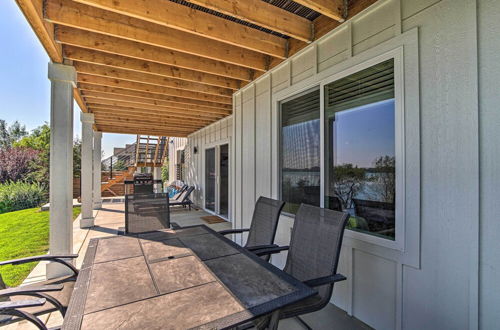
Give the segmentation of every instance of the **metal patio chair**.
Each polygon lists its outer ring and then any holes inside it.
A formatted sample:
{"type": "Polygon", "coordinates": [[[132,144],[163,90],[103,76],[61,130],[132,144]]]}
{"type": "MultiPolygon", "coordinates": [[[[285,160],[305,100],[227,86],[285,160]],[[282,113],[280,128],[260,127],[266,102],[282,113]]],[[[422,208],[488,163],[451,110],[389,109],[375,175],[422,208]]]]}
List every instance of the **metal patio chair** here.
{"type": "MultiPolygon", "coordinates": [[[[248,232],[248,237],[244,247],[251,251],[256,251],[265,248],[275,247],[274,242],[279,219],[282,210],[285,204],[285,202],[268,198],[261,196],[258,200],[255,205],[250,228],[240,229],[234,229],[219,231],[220,234],[224,235],[248,232]]],[[[265,255],[262,259],[269,260],[270,255],[265,255]]]]}
{"type": "Polygon", "coordinates": [[[33,323],[38,329],[46,329],[44,324],[36,317],[52,312],[59,311],[64,318],[66,312],[78,273],[77,269],[65,259],[74,259],[79,255],[75,254],[68,255],[43,255],[5,261],[0,262],[0,266],[11,265],[18,265],[32,262],[43,261],[50,261],[59,263],[65,266],[71,270],[73,274],[27,285],[8,289],[0,275],[0,326],[9,324],[24,320],[33,323]]]}
{"type": "MultiPolygon", "coordinates": [[[[289,246],[275,247],[257,251],[256,254],[260,256],[277,253],[288,250],[288,254],[284,271],[317,290],[319,294],[284,308],[280,311],[280,319],[296,317],[303,326],[312,329],[298,316],[320,310],[326,306],[331,299],[334,283],[347,279],[342,275],[337,273],[337,268],[339,260],[345,226],[349,217],[347,213],[302,204],[296,214],[289,246]]],[[[270,317],[265,317],[255,321],[258,328],[265,327],[270,317]]]]}
{"type": "Polygon", "coordinates": [[[169,199],[167,193],[154,193],[152,194],[139,194],[127,195],[125,199],[125,233],[130,234],[139,233],[170,228],[170,218],[169,199]]]}
{"type": "Polygon", "coordinates": [[[194,186],[190,186],[178,197],[177,201],[170,202],[170,206],[176,206],[189,207],[190,211],[193,203],[190,198],[191,193],[194,191],[195,187],[194,186]]]}

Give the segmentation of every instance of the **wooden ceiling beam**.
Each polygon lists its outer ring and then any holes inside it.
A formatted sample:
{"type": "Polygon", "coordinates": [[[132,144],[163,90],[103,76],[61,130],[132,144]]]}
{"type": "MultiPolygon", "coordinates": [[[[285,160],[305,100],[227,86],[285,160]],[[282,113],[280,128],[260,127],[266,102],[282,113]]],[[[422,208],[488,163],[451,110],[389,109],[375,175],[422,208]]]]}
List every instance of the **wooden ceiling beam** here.
{"type": "Polygon", "coordinates": [[[307,19],[275,6],[259,0],[246,0],[242,1],[220,0],[189,0],[189,2],[239,19],[291,37],[306,42],[311,42],[312,38],[312,23],[307,19]]]}
{"type": "Polygon", "coordinates": [[[95,65],[82,62],[74,62],[73,64],[77,72],[78,73],[119,79],[142,83],[166,87],[189,91],[194,91],[201,93],[226,97],[232,97],[233,91],[229,89],[185,81],[176,79],[168,78],[156,75],[138,72],[129,70],[113,68],[100,65],[95,65]]]}
{"type": "Polygon", "coordinates": [[[57,41],[66,44],[88,49],[101,51],[107,53],[125,56],[178,67],[207,73],[240,80],[244,81],[248,81],[252,80],[252,70],[247,68],[184,53],[168,50],[162,48],[123,39],[63,26],[57,26],[55,36],[57,41]]]}
{"type": "Polygon", "coordinates": [[[220,109],[201,106],[181,104],[168,101],[153,99],[140,98],[131,96],[113,94],[111,93],[107,93],[91,91],[82,91],[83,96],[86,98],[91,97],[95,98],[99,98],[109,100],[130,102],[139,104],[154,105],[177,109],[193,110],[203,112],[212,113],[216,113],[224,115],[228,115],[231,114],[231,110],[225,109],[220,108],[220,109]]]}
{"type": "Polygon", "coordinates": [[[106,124],[108,123],[113,124],[122,123],[132,127],[142,127],[149,126],[167,128],[175,129],[179,131],[191,131],[194,129],[199,129],[204,127],[204,125],[197,125],[179,124],[174,121],[162,120],[163,119],[151,120],[139,120],[135,117],[111,116],[103,114],[96,113],[94,113],[97,124],[102,123],[106,124]]]}
{"type": "Polygon", "coordinates": [[[183,5],[168,1],[160,0],[151,0],[147,1],[139,0],[75,0],[77,2],[133,17],[157,24],[208,38],[263,53],[275,57],[286,59],[286,39],[281,38],[265,32],[251,28],[205,12],[193,9],[183,5]]]}
{"type": "Polygon", "coordinates": [[[82,74],[77,74],[77,80],[79,83],[83,83],[95,85],[139,91],[157,94],[184,98],[189,99],[213,102],[227,104],[232,104],[232,99],[225,97],[207,94],[198,93],[195,91],[187,91],[178,89],[135,82],[105,77],[82,74]]]}
{"type": "Polygon", "coordinates": [[[343,12],[344,0],[294,0],[295,2],[313,10],[321,14],[326,16],[339,22],[344,22],[345,20],[343,16],[343,12]]]}
{"type": "Polygon", "coordinates": [[[131,127],[147,128],[148,127],[155,127],[159,129],[174,129],[179,132],[189,132],[203,128],[203,126],[190,126],[180,127],[177,125],[171,123],[158,121],[157,122],[145,121],[141,122],[130,119],[124,118],[110,118],[98,116],[95,116],[97,126],[101,124],[106,125],[111,125],[131,127]]]}
{"type": "Polygon", "coordinates": [[[80,83],[79,88],[84,94],[87,92],[98,92],[120,96],[130,97],[137,98],[142,98],[148,100],[156,100],[172,102],[172,103],[181,105],[178,107],[193,106],[199,106],[203,107],[219,109],[232,110],[232,106],[228,104],[217,103],[213,102],[203,101],[178,97],[132,90],[128,89],[118,88],[80,83]]]}
{"type": "Polygon", "coordinates": [[[43,21],[43,0],[16,0],[19,7],[34,31],[52,61],[56,63],[62,63],[63,60],[61,46],[55,42],[54,35],[54,27],[52,23],[43,21]]]}
{"type": "MultiPolygon", "coordinates": [[[[132,128],[124,127],[113,125],[106,125],[100,124],[96,126],[98,131],[109,133],[126,134],[135,135],[139,134],[150,135],[155,135],[175,137],[186,137],[191,133],[186,133],[184,132],[180,133],[174,130],[164,130],[152,128],[132,128]]],[[[196,130],[191,131],[195,132],[196,130]]]]}
{"type": "MultiPolygon", "coordinates": [[[[61,45],[56,42],[54,36],[54,24],[50,22],[45,21],[43,17],[43,0],[16,0],[17,4],[31,26],[37,37],[46,51],[51,61],[55,63],[63,63],[62,49],[61,45]]],[[[85,104],[81,98],[77,89],[73,89],[74,98],[82,111],[87,112],[88,110],[85,104]]]]}
{"type": "Polygon", "coordinates": [[[65,58],[75,61],[108,66],[109,67],[126,69],[138,72],[148,73],[170,78],[177,79],[235,90],[241,88],[241,81],[235,79],[224,77],[172,66],[128,57],[104,53],[87,49],[70,46],[65,45],[63,51],[65,58]]]}
{"type": "Polygon", "coordinates": [[[170,108],[147,105],[142,105],[130,102],[99,99],[98,98],[86,97],[87,104],[89,108],[96,107],[110,107],[119,108],[129,112],[139,112],[141,111],[150,115],[161,114],[175,116],[179,117],[181,119],[206,120],[210,120],[219,119],[225,117],[226,115],[202,112],[191,110],[170,108]]]}
{"type": "Polygon", "coordinates": [[[195,55],[210,59],[261,71],[265,71],[268,56],[260,53],[202,37],[123,15],[93,7],[77,3],[71,0],[46,0],[44,13],[46,20],[57,24],[121,38],[188,54],[195,55]]]}
{"type": "Polygon", "coordinates": [[[181,116],[177,114],[165,113],[156,111],[135,109],[122,107],[117,107],[90,103],[89,107],[93,113],[106,114],[110,116],[128,117],[135,118],[140,117],[141,119],[150,118],[154,118],[159,120],[168,121],[175,121],[179,125],[189,125],[198,124],[204,126],[216,121],[217,119],[212,118],[208,119],[192,119],[188,116],[181,116]]]}

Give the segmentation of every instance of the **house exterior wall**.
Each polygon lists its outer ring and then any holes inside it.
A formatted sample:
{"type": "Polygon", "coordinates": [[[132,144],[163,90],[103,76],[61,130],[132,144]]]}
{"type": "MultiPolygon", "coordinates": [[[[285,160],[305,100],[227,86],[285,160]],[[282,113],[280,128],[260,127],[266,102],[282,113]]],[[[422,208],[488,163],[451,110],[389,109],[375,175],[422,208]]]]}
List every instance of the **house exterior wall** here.
{"type": "Polygon", "coordinates": [[[181,161],[178,158],[178,150],[186,149],[185,148],[187,142],[187,138],[179,138],[175,137],[173,138],[169,138],[168,155],[169,180],[168,181],[169,184],[177,180],[177,171],[176,164],[181,161]]]}
{"type": "MultiPolygon", "coordinates": [[[[189,153],[196,144],[199,156],[189,155],[190,180],[197,185],[197,202],[201,203],[203,184],[202,145],[218,140],[216,136],[231,137],[231,219],[235,228],[248,227],[255,202],[260,195],[278,198],[278,148],[279,126],[276,105],[278,100],[317,85],[321,81],[389,52],[401,52],[404,113],[405,195],[403,245],[399,248],[391,248],[347,233],[338,270],[349,278],[335,286],[332,302],[373,327],[380,329],[496,329],[500,321],[500,242],[497,236],[500,231],[500,207],[497,201],[500,194],[500,175],[497,167],[500,162],[499,133],[500,121],[499,64],[500,0],[382,0],[247,86],[235,93],[233,114],[223,134],[211,126],[188,137],[189,153]]],[[[288,244],[293,217],[283,215],[281,219],[276,240],[278,244],[288,244]]],[[[271,259],[278,267],[284,264],[286,253],[271,259]]]]}
{"type": "Polygon", "coordinates": [[[480,170],[480,288],[480,309],[479,316],[481,329],[491,329],[498,328],[500,324],[500,285],[499,281],[500,275],[500,252],[499,243],[500,223],[500,205],[498,201],[500,182],[500,173],[499,169],[500,159],[500,108],[500,63],[499,59],[500,49],[500,26],[499,22],[500,12],[500,2],[496,0],[480,0],[478,4],[478,36],[479,86],[480,170]]]}
{"type": "MultiPolygon", "coordinates": [[[[186,180],[189,185],[194,185],[195,189],[193,192],[193,202],[200,207],[204,207],[204,193],[203,189],[204,185],[204,156],[206,148],[214,147],[215,145],[229,143],[230,167],[231,169],[232,155],[232,145],[231,141],[232,131],[232,117],[229,116],[190,135],[187,140],[185,150],[185,154],[187,167],[186,180]],[[196,155],[194,151],[195,146],[197,150],[196,155]]],[[[232,180],[232,176],[230,172],[230,180],[232,180]]],[[[231,213],[231,207],[229,211],[231,213]]]]}

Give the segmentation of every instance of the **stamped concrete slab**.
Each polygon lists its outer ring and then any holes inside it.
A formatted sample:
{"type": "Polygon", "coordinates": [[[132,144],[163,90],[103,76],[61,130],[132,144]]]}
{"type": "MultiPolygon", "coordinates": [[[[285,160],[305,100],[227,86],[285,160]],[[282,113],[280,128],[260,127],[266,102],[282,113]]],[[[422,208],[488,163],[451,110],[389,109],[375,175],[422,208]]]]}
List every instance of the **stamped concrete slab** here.
{"type": "Polygon", "coordinates": [[[81,329],[89,330],[100,329],[185,329],[193,328],[229,315],[244,311],[244,307],[239,304],[219,283],[213,282],[204,285],[145,300],[95,313],[88,314],[84,316],[81,329]]]}
{"type": "Polygon", "coordinates": [[[112,239],[104,239],[100,240],[97,249],[95,258],[93,263],[98,263],[121,259],[126,258],[141,256],[142,254],[138,239],[133,237],[122,236],[120,237],[115,237],[112,239]]]}
{"type": "Polygon", "coordinates": [[[85,313],[90,313],[114,306],[125,304],[154,296],[157,292],[143,256],[140,257],[130,258],[112,261],[98,264],[94,264],[92,272],[85,305],[85,313]]]}
{"type": "Polygon", "coordinates": [[[191,256],[175,259],[167,260],[150,264],[150,268],[158,288],[161,294],[168,293],[189,288],[215,281],[217,280],[196,257],[191,256]]]}

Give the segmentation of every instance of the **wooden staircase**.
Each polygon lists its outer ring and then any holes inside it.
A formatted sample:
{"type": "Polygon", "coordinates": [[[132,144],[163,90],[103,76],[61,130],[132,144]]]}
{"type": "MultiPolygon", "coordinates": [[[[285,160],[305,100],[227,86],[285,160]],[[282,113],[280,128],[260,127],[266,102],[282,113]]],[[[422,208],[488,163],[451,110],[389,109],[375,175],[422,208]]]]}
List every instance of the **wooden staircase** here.
{"type": "Polygon", "coordinates": [[[135,166],[138,167],[162,167],[167,155],[168,151],[168,144],[169,138],[164,136],[137,135],[136,149],[135,166]]]}
{"type": "Polygon", "coordinates": [[[136,167],[134,166],[129,166],[127,171],[126,172],[122,172],[118,174],[113,178],[112,178],[106,182],[101,183],[101,193],[105,191],[108,191],[115,196],[117,196],[117,195],[111,188],[113,185],[122,183],[128,178],[132,177],[135,171],[136,171],[136,167]]]}

